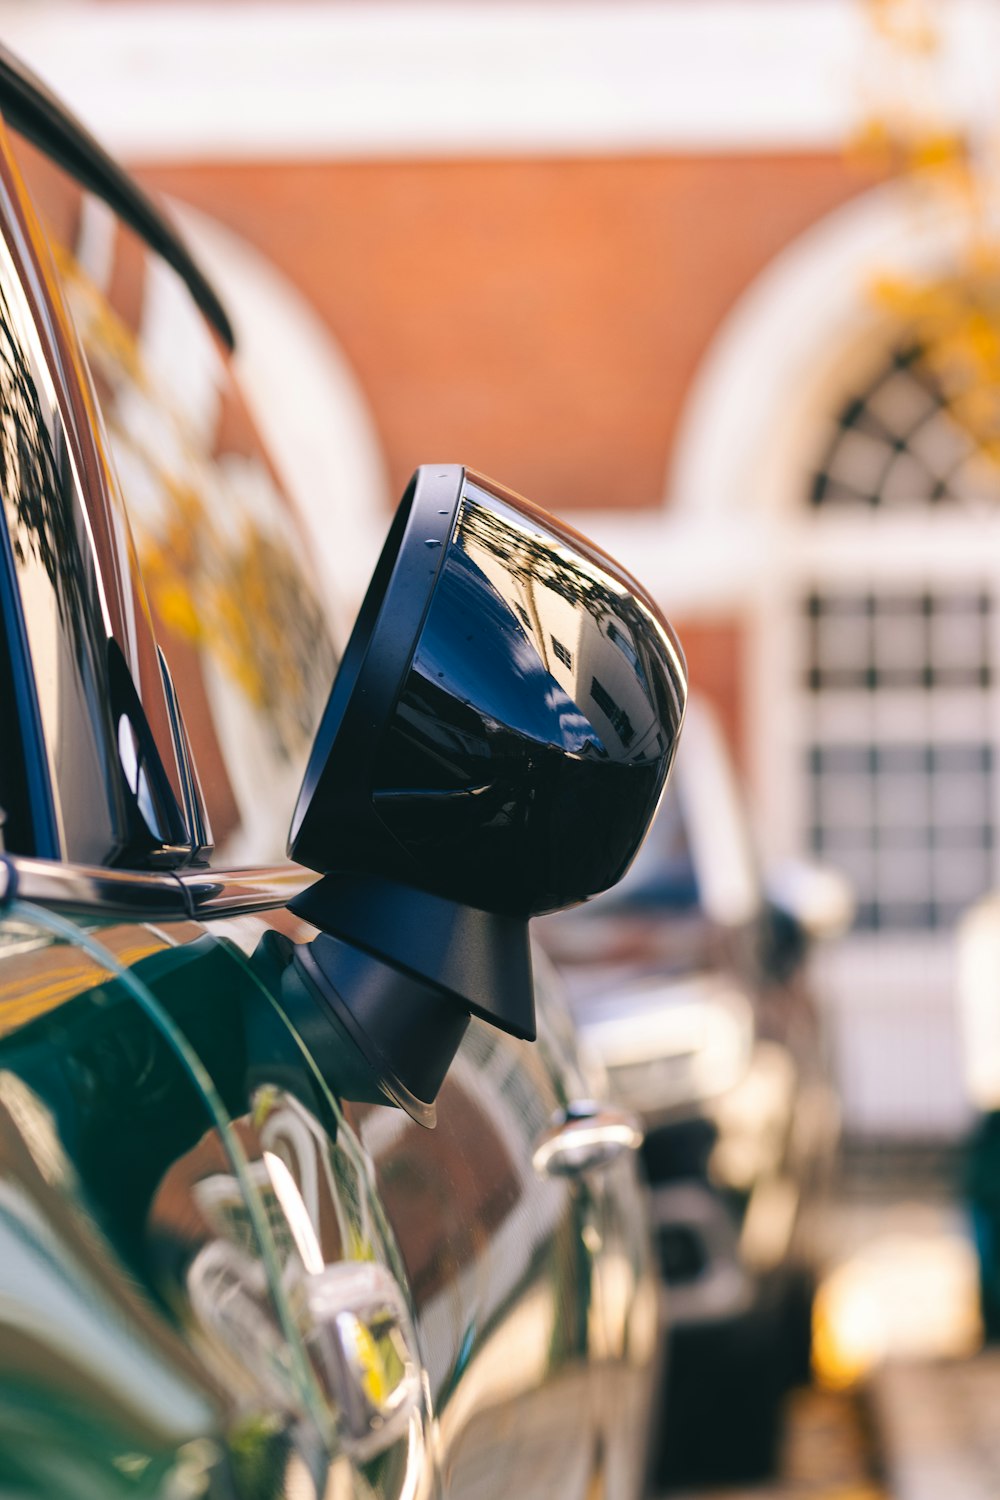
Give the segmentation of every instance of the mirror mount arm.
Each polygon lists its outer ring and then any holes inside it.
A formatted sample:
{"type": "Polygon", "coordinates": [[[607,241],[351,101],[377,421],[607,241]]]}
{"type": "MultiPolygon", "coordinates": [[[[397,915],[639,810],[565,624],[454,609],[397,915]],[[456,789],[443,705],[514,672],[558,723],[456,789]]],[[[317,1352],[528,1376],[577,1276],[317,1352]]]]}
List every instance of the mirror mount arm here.
{"type": "Polygon", "coordinates": [[[378,876],[329,874],[299,894],[289,904],[292,911],[324,932],[368,953],[441,992],[466,1011],[519,1038],[534,1041],[536,1033],[527,919],[482,910],[378,876]]]}
{"type": "Polygon", "coordinates": [[[348,1034],[383,1091],[420,1125],[435,1125],[435,1099],[469,1025],[469,1016],[476,1016],[525,1041],[535,1041],[535,1013],[527,919],[487,912],[380,877],[329,874],[290,900],[288,908],[320,929],[318,939],[295,946],[294,961],[316,1004],[348,1034]]]}
{"type": "Polygon", "coordinates": [[[328,875],[293,899],[289,909],[321,930],[312,943],[295,945],[295,960],[315,999],[330,1010],[361,1051],[391,1097],[421,1124],[434,1124],[434,1099],[473,1014],[517,1037],[534,1041],[535,1019],[527,920],[484,911],[374,876],[328,875]]]}

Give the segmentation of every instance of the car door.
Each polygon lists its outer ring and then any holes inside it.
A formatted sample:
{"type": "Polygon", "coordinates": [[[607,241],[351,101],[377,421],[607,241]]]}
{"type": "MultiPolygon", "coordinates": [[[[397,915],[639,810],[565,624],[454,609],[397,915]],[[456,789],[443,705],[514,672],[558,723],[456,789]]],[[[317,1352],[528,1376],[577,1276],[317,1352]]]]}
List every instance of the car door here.
{"type": "MultiPolygon", "coordinates": [[[[31,348],[7,404],[7,425],[33,418],[35,480],[26,498],[5,472],[5,673],[19,729],[3,746],[8,850],[47,859],[18,862],[21,898],[0,917],[0,1010],[13,1093],[53,1144],[85,1241],[112,1272],[104,1304],[139,1299],[135,1318],[169,1329],[169,1359],[194,1360],[217,1405],[155,1460],[122,1436],[91,1459],[130,1477],[202,1461],[204,1492],[249,1472],[262,1494],[293,1494],[304,1473],[318,1493],[494,1495],[513,1491],[580,1496],[602,1471],[604,1450],[593,1379],[600,1210],[588,1181],[536,1171],[532,1150],[575,1097],[578,1084],[544,1042],[536,1051],[472,1025],[439,1100],[438,1129],[430,1133],[388,1106],[354,1098],[338,1061],[316,1056],[294,1012],[294,948],[316,934],[284,906],[307,877],[281,861],[289,811],[335,659],[288,504],[236,391],[218,335],[191,304],[191,286],[152,247],[39,153],[18,145],[20,166],[46,227],[42,235],[18,176],[5,155],[8,326],[31,348]]],[[[99,1387],[85,1362],[75,1384],[99,1387]]]]}
{"type": "MultiPolygon", "coordinates": [[[[0,1233],[20,1254],[4,1260],[20,1338],[0,1338],[4,1388],[40,1408],[74,1495],[80,1474],[127,1462],[151,1495],[173,1474],[199,1465],[197,1494],[225,1493],[224,1483],[266,1485],[246,1492],[290,1496],[304,1465],[329,1484],[340,1470],[358,1493],[461,1495],[584,1495],[604,1469],[604,1431],[593,1405],[595,1360],[609,1355],[594,1254],[602,1228],[600,1190],[536,1174],[529,1149],[557,1109],[552,1076],[521,1064],[540,1055],[475,1026],[439,1099],[439,1128],[428,1132],[396,1109],[338,1099],[288,1020],[289,992],[276,977],[288,952],[288,923],[267,914],[188,922],[78,924],[25,900],[0,921],[0,1105],[8,1206],[0,1233]],[[159,1408],[165,1387],[175,1398],[169,1422],[159,1408]],[[25,1364],[35,1379],[23,1392],[25,1364]]],[[[17,1417],[0,1430],[0,1463],[43,1494],[53,1475],[17,1417]]]]}
{"type": "MultiPolygon", "coordinates": [[[[598,1399],[599,1362],[606,1353],[596,1281],[601,1252],[602,1188],[586,1176],[551,1176],[534,1165],[535,1148],[583,1091],[582,1079],[553,1044],[541,1006],[538,1044],[531,1048],[473,1020],[437,1098],[437,1126],[430,1131],[396,1108],[354,1097],[340,1058],[323,1055],[315,1083],[343,1128],[357,1141],[401,1261],[400,1282],[409,1289],[434,1428],[442,1494],[474,1500],[511,1495],[583,1497],[603,1474],[605,1445],[598,1399]]],[[[315,929],[285,911],[210,920],[204,929],[258,975],[301,1041],[304,1033],[292,946],[313,941],[315,929]]],[[[301,1190],[304,1175],[288,1156],[301,1190]]]]}

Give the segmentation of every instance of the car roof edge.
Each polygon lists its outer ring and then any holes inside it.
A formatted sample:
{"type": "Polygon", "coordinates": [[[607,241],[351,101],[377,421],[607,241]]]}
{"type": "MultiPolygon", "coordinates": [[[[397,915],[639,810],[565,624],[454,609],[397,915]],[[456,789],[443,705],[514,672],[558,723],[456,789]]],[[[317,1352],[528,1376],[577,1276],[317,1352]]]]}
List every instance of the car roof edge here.
{"type": "Polygon", "coordinates": [[[138,186],[79,121],[21,60],[0,44],[0,111],[9,126],[48,154],[85,188],[99,197],[148,242],[184,280],[192,296],[231,351],[235,346],[234,330],[222,302],[175,229],[143,189],[138,186]]]}

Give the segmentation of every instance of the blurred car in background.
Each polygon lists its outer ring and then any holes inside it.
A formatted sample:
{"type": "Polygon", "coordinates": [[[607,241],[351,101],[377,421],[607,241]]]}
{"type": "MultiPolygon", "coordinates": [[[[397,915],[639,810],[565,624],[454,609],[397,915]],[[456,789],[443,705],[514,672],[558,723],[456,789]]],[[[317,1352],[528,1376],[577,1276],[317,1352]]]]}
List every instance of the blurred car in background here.
{"type": "Polygon", "coordinates": [[[957,939],[957,999],[965,1090],[973,1113],[964,1166],[964,1196],[970,1212],[979,1272],[979,1297],[984,1336],[991,1342],[1000,1341],[1000,893],[993,892],[975,904],[959,924],[957,939]]]}
{"type": "Polygon", "coordinates": [[[840,1116],[826,1066],[821,1022],[805,971],[810,942],[843,931],[851,922],[852,898],[838,876],[805,866],[786,866],[768,890],[758,869],[738,787],[723,739],[709,708],[692,698],[673,780],[645,844],[620,887],[586,906],[545,919],[542,938],[566,974],[577,1024],[606,1067],[615,1096],[640,1114],[648,1130],[643,1154],[650,1181],[661,1274],[670,1306],[669,1376],[658,1473],[663,1481],[748,1477],[766,1472],[772,1464],[781,1400],[789,1387],[808,1376],[817,1219],[834,1159],[840,1116]]]}
{"type": "Polygon", "coordinates": [[[261,445],[234,378],[233,333],[218,297],[160,212],[32,76],[0,51],[0,910],[0,1493],[22,1497],[286,1500],[310,1497],[638,1500],[658,1331],[647,1209],[634,1162],[642,1135],[626,1112],[599,1104],[556,984],[539,964],[532,984],[527,923],[540,882],[548,905],[603,887],[625,866],[655,807],[683,715],[684,664],[668,626],[610,562],[528,503],[456,464],[418,471],[400,509],[331,694],[338,655],[294,505],[261,445]],[[548,612],[642,723],[643,745],[606,748],[582,677],[549,665],[517,620],[523,595],[540,619],[548,612]],[[375,659],[385,689],[393,650],[404,678],[373,719],[375,659]],[[504,766],[492,787],[464,775],[476,757],[504,766]],[[608,636],[610,623],[630,641],[640,672],[608,636]],[[395,883],[383,871],[404,850],[408,865],[395,883]],[[341,726],[362,723],[348,753],[341,726]]]}

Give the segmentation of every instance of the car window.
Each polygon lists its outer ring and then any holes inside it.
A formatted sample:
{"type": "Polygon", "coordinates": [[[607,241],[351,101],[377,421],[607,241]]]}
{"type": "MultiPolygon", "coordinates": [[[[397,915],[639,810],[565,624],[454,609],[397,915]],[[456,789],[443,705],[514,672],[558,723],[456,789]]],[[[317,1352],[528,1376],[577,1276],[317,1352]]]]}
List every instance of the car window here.
{"type": "Polygon", "coordinates": [[[645,841],[622,881],[605,899],[608,903],[630,906],[664,906],[678,911],[697,907],[700,897],[698,878],[685,823],[683,805],[674,785],[670,783],[645,841]]]}
{"type": "Polygon", "coordinates": [[[761,908],[764,893],[740,789],[722,733],[709,705],[692,694],[675,767],[660,808],[639,853],[621,883],[602,900],[610,904],[668,907],[677,911],[699,907],[720,923],[737,924],[752,920],[761,908]]]}
{"type": "Polygon", "coordinates": [[[761,877],[742,792],[722,730],[708,702],[693,696],[689,704],[675,782],[682,803],[694,867],[698,874],[700,901],[708,915],[720,923],[737,925],[754,920],[759,915],[764,899],[761,877]]]}
{"type": "Polygon", "coordinates": [[[108,208],[33,148],[17,141],[18,161],[49,240],[55,266],[86,356],[159,643],[172,678],[199,777],[219,864],[267,863],[282,858],[291,809],[336,664],[329,629],[293,509],[265,453],[234,380],[226,351],[200,312],[183,280],[108,208]]]}

